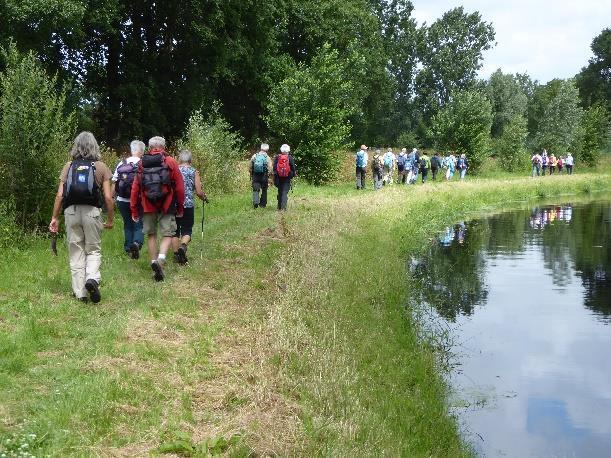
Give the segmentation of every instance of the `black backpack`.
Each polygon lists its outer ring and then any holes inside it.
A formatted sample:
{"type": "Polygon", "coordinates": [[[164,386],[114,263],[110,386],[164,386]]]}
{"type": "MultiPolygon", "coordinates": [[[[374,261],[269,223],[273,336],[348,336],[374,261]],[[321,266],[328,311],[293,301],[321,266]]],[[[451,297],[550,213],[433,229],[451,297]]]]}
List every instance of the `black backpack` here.
{"type": "Polygon", "coordinates": [[[64,210],[71,205],[89,205],[101,208],[102,204],[100,190],[95,178],[95,165],[92,161],[81,159],[74,159],[71,163],[69,167],[66,180],[64,184],[63,203],[64,210]]]}
{"type": "Polygon", "coordinates": [[[131,190],[134,178],[137,172],[138,168],[137,163],[131,163],[124,159],[117,168],[117,175],[118,179],[117,181],[116,192],[118,196],[129,199],[131,196],[131,190]]]}
{"type": "Polygon", "coordinates": [[[141,179],[142,191],[149,202],[162,202],[171,191],[171,187],[170,172],[165,161],[165,154],[144,154],[141,161],[142,166],[141,179]]]}

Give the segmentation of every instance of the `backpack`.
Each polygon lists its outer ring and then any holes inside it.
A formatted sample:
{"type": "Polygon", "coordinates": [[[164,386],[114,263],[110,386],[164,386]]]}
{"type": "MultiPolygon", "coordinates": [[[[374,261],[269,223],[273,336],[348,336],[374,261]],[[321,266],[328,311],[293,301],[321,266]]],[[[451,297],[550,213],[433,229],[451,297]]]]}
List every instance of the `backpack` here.
{"type": "Polygon", "coordinates": [[[542,165],[545,166],[548,164],[548,156],[542,156],[542,165]]]}
{"type": "Polygon", "coordinates": [[[534,165],[538,165],[540,162],[540,158],[538,156],[534,155],[531,160],[532,164],[534,165]]]}
{"type": "Polygon", "coordinates": [[[421,157],[420,160],[420,168],[424,169],[428,169],[429,167],[429,162],[428,158],[424,157],[421,157]]]}
{"type": "Polygon", "coordinates": [[[392,156],[388,155],[385,155],[384,160],[384,167],[390,168],[392,165],[392,156]]]}
{"type": "Polygon", "coordinates": [[[62,201],[64,210],[71,205],[89,205],[101,208],[102,206],[100,190],[95,178],[95,165],[92,161],[81,159],[76,159],[71,162],[69,167],[66,180],[64,184],[63,201],[62,201]]]}
{"type": "Polygon", "coordinates": [[[463,158],[459,158],[457,162],[457,167],[459,170],[463,170],[461,169],[465,168],[465,159],[463,158]]]}
{"type": "Polygon", "coordinates": [[[381,172],[382,167],[381,160],[379,156],[375,156],[374,158],[373,165],[373,171],[377,173],[381,172]]]}
{"type": "Polygon", "coordinates": [[[142,156],[141,183],[143,192],[146,198],[150,202],[163,202],[166,197],[171,191],[171,187],[170,172],[165,161],[165,154],[146,154],[142,156]]]}
{"type": "Polygon", "coordinates": [[[441,166],[441,159],[438,157],[440,156],[433,156],[431,160],[431,166],[434,168],[440,168],[441,166]]]}
{"type": "Polygon", "coordinates": [[[405,155],[399,155],[397,159],[397,167],[399,172],[401,172],[405,169],[406,159],[405,155]]]}
{"type": "Polygon", "coordinates": [[[276,168],[276,172],[277,176],[282,178],[286,178],[290,177],[291,171],[289,158],[289,154],[280,154],[277,163],[276,168]]]}
{"type": "Polygon", "coordinates": [[[131,163],[124,160],[117,168],[117,174],[118,178],[116,188],[116,192],[119,197],[126,198],[130,198],[131,194],[131,190],[134,178],[138,169],[137,163],[131,163]]]}
{"type": "Polygon", "coordinates": [[[261,153],[257,153],[255,156],[253,163],[253,172],[256,173],[263,173],[267,172],[267,167],[268,167],[266,154],[261,153]]]}
{"type": "Polygon", "coordinates": [[[356,154],[356,166],[362,168],[366,166],[365,159],[365,154],[363,150],[359,150],[356,154]]]}

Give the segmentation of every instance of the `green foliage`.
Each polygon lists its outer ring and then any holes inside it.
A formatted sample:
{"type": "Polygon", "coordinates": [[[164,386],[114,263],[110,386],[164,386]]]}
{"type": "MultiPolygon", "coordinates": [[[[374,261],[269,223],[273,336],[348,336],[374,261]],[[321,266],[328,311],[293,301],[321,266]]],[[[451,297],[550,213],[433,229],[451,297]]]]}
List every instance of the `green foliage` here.
{"type": "Polygon", "coordinates": [[[581,119],[583,111],[579,106],[579,96],[577,88],[572,80],[562,80],[557,82],[557,88],[556,93],[545,107],[543,111],[534,140],[534,146],[541,149],[545,148],[556,155],[563,154],[578,140],[581,119]]]}
{"type": "Polygon", "coordinates": [[[189,149],[193,155],[193,163],[202,175],[202,183],[205,189],[218,192],[235,192],[239,182],[240,174],[239,161],[244,157],[241,148],[243,141],[241,136],[233,131],[230,125],[220,114],[220,104],[215,102],[209,114],[205,116],[201,110],[195,111],[191,116],[183,139],[179,147],[189,149]]]}
{"type": "Polygon", "coordinates": [[[598,36],[593,39],[591,46],[594,56],[590,59],[587,67],[582,68],[581,72],[576,77],[576,81],[579,88],[582,103],[584,107],[588,107],[592,105],[599,104],[603,105],[609,113],[611,110],[611,86],[609,78],[611,74],[611,28],[605,28],[598,36]]]}
{"type": "Polygon", "coordinates": [[[505,74],[499,69],[493,73],[488,81],[486,89],[489,98],[492,104],[493,115],[494,115],[491,132],[492,138],[497,138],[502,135],[504,127],[509,123],[517,116],[522,117],[526,115],[528,99],[518,78],[510,74],[505,74]]]}
{"type": "Polygon", "coordinates": [[[331,181],[337,174],[341,165],[341,151],[348,147],[351,126],[348,118],[356,112],[359,102],[356,95],[354,85],[344,77],[348,70],[341,62],[337,51],[325,44],[314,58],[309,66],[302,64],[297,67],[292,74],[278,84],[271,92],[268,109],[269,113],[265,119],[272,133],[292,147],[292,153],[296,160],[299,175],[314,184],[319,185],[331,181]]]}
{"type": "Polygon", "coordinates": [[[515,115],[505,126],[501,136],[496,142],[496,153],[502,168],[507,171],[513,172],[527,169],[529,163],[528,152],[526,149],[526,139],[528,134],[526,117],[519,115],[515,115]]]}
{"type": "Polygon", "coordinates": [[[581,122],[581,141],[577,153],[577,157],[580,161],[589,166],[595,166],[600,158],[601,151],[606,144],[609,132],[609,121],[608,114],[603,106],[590,106],[584,113],[581,122]]]}
{"type": "Polygon", "coordinates": [[[12,44],[5,53],[8,69],[0,77],[0,172],[4,185],[0,189],[0,200],[13,202],[16,222],[22,230],[32,230],[45,222],[50,215],[57,189],[59,172],[67,157],[67,153],[75,128],[75,113],[66,113],[65,100],[65,93],[56,91],[56,78],[48,77],[37,61],[32,53],[20,55],[12,44]]]}
{"type": "Polygon", "coordinates": [[[212,456],[218,456],[224,453],[231,447],[239,443],[242,438],[238,435],[233,435],[228,439],[221,436],[212,438],[205,440],[198,444],[194,442],[191,434],[179,431],[167,435],[163,443],[155,450],[159,454],[174,454],[180,456],[199,458],[204,458],[212,456]]]}
{"type": "Polygon", "coordinates": [[[432,120],[432,135],[435,139],[438,147],[445,150],[447,149],[466,154],[469,162],[470,172],[477,173],[483,163],[484,159],[489,155],[489,137],[493,116],[490,102],[482,93],[474,91],[458,91],[444,108],[432,120]]]}
{"type": "Polygon", "coordinates": [[[410,148],[417,148],[421,145],[421,141],[417,135],[414,132],[409,131],[401,133],[397,140],[397,145],[401,147],[410,148]]]}

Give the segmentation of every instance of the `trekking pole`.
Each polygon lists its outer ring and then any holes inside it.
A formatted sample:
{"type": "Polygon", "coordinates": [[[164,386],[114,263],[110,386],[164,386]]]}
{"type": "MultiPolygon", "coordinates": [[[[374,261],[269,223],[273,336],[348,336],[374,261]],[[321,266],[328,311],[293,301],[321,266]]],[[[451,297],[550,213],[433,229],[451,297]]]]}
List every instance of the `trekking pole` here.
{"type": "Polygon", "coordinates": [[[201,233],[200,254],[200,260],[203,260],[203,249],[204,229],[205,209],[206,200],[202,200],[202,210],[201,229],[201,233]]]}

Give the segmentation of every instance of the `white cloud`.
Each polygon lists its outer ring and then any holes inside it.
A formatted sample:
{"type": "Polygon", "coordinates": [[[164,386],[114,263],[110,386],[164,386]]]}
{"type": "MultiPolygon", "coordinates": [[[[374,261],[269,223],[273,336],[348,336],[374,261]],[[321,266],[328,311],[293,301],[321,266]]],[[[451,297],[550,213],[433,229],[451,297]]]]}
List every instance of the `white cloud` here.
{"type": "Polygon", "coordinates": [[[479,11],[484,21],[492,22],[496,33],[497,46],[486,52],[480,76],[486,78],[498,68],[510,73],[527,72],[531,77],[544,83],[554,78],[569,78],[578,73],[592,55],[590,48],[591,41],[606,27],[611,26],[611,2],[602,0],[514,0],[510,2],[499,2],[492,0],[464,0],[460,3],[446,0],[412,0],[414,7],[413,16],[421,23],[426,22],[430,24],[445,12],[457,6],[463,5],[466,12],[479,11]]]}

